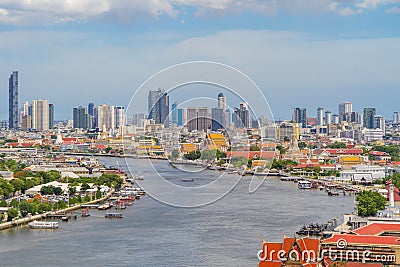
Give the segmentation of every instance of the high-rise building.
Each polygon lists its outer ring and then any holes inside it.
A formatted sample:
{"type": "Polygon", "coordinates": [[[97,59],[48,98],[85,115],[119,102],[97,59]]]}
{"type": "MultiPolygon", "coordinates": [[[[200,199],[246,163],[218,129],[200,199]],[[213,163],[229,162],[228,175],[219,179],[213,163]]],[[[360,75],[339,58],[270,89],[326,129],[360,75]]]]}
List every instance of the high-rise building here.
{"type": "Polygon", "coordinates": [[[211,125],[212,131],[216,131],[220,129],[222,129],[227,126],[225,126],[224,109],[218,108],[213,108],[212,111],[212,127],[211,125]]]}
{"type": "Polygon", "coordinates": [[[88,104],[87,113],[92,116],[96,115],[95,114],[94,111],[95,107],[94,106],[94,102],[93,104],[92,102],[88,104]]]}
{"type": "Polygon", "coordinates": [[[176,124],[178,123],[177,118],[177,109],[178,103],[176,102],[174,102],[171,107],[171,122],[172,124],[176,124]]]}
{"type": "Polygon", "coordinates": [[[224,112],[227,108],[226,103],[226,97],[222,94],[224,93],[219,93],[218,96],[218,108],[223,110],[224,112]]]}
{"type": "Polygon", "coordinates": [[[19,120],[19,115],[18,108],[19,110],[18,103],[18,71],[13,71],[9,79],[9,129],[14,129],[18,128],[19,120]]]}
{"type": "Polygon", "coordinates": [[[49,128],[52,129],[54,125],[54,104],[49,104],[49,128]]]}
{"type": "Polygon", "coordinates": [[[115,128],[119,128],[125,125],[126,124],[125,122],[124,107],[115,107],[115,128]]]}
{"type": "Polygon", "coordinates": [[[88,129],[90,128],[91,116],[92,115],[88,114],[88,109],[84,107],[78,106],[80,107],[73,108],[73,128],[84,129],[88,129]]]}
{"type": "Polygon", "coordinates": [[[298,108],[298,107],[293,109],[292,121],[297,123],[301,123],[302,127],[305,128],[307,127],[307,117],[306,108],[298,108]]]}
{"type": "Polygon", "coordinates": [[[132,120],[132,124],[140,127],[143,127],[144,125],[145,114],[141,113],[137,114],[133,114],[132,120]]]}
{"type": "Polygon", "coordinates": [[[235,108],[234,113],[234,123],[236,128],[248,128],[251,126],[250,115],[250,114],[247,103],[241,102],[239,108],[235,108]]]}
{"type": "Polygon", "coordinates": [[[319,126],[323,126],[324,124],[324,109],[320,107],[317,110],[317,125],[319,126]]]}
{"type": "Polygon", "coordinates": [[[394,112],[393,117],[393,124],[399,124],[400,122],[399,112],[394,112]]]}
{"type": "Polygon", "coordinates": [[[97,106],[97,120],[96,124],[99,129],[101,130],[106,129],[114,129],[116,126],[116,121],[115,123],[116,118],[115,114],[115,110],[114,106],[109,106],[104,104],[97,106]]]}
{"type": "Polygon", "coordinates": [[[150,119],[154,119],[157,124],[164,124],[164,127],[169,127],[169,96],[165,92],[160,89],[159,89],[155,91],[149,91],[148,98],[148,118],[150,119]]]}
{"type": "Polygon", "coordinates": [[[375,115],[374,118],[374,128],[377,129],[381,129],[383,133],[384,136],[385,134],[385,120],[383,116],[379,115],[375,115]]]}
{"type": "Polygon", "coordinates": [[[363,126],[368,129],[374,129],[374,118],[376,114],[376,109],[374,108],[366,107],[368,108],[364,108],[363,122],[363,126]]]}
{"type": "Polygon", "coordinates": [[[345,103],[340,103],[338,108],[339,114],[339,122],[345,121],[346,120],[345,115],[352,112],[352,104],[349,102],[343,102],[345,103]]]}
{"type": "Polygon", "coordinates": [[[340,120],[339,119],[339,115],[335,114],[332,116],[332,120],[333,124],[339,124],[340,120]]]}
{"type": "Polygon", "coordinates": [[[25,101],[23,102],[22,115],[29,115],[29,105],[28,101],[25,101]]]}
{"type": "Polygon", "coordinates": [[[37,130],[38,131],[48,131],[49,129],[49,101],[47,100],[33,100],[32,103],[32,128],[37,130]]]}
{"type": "Polygon", "coordinates": [[[325,119],[324,117],[325,123],[325,125],[328,125],[332,123],[332,113],[330,111],[326,111],[325,114],[325,119]]]}
{"type": "Polygon", "coordinates": [[[186,126],[189,131],[202,131],[206,132],[209,129],[211,129],[211,120],[209,112],[207,107],[189,107],[191,108],[186,108],[182,109],[182,114],[185,113],[186,121],[183,121],[183,125],[187,125],[186,126]]]}

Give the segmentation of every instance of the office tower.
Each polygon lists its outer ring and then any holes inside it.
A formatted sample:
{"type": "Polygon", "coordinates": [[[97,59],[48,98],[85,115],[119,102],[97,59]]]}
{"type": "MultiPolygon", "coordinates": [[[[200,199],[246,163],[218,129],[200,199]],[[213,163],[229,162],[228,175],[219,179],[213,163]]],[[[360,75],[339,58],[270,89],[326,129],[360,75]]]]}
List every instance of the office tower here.
{"type": "Polygon", "coordinates": [[[187,125],[186,126],[189,131],[202,131],[206,132],[209,129],[211,129],[211,120],[209,112],[207,107],[192,107],[183,109],[182,108],[182,112],[185,113],[184,116],[186,120],[182,121],[183,125],[187,125]]]}
{"type": "Polygon", "coordinates": [[[224,93],[219,93],[218,96],[218,108],[223,110],[225,111],[227,109],[226,104],[226,97],[222,94],[224,93]]]}
{"type": "Polygon", "coordinates": [[[53,104],[49,104],[49,128],[52,129],[54,125],[54,106],[53,104]]]}
{"type": "Polygon", "coordinates": [[[31,129],[32,127],[32,119],[31,115],[22,115],[21,122],[21,129],[26,130],[31,129]]]}
{"type": "Polygon", "coordinates": [[[115,128],[119,128],[125,125],[124,112],[124,107],[115,107],[115,128]]]}
{"type": "Polygon", "coordinates": [[[225,119],[224,109],[220,108],[213,108],[212,111],[212,127],[211,125],[212,131],[217,131],[217,130],[225,128],[225,119]]]}
{"type": "Polygon", "coordinates": [[[393,124],[399,124],[400,121],[399,112],[394,112],[393,117],[393,124]]]}
{"type": "Polygon", "coordinates": [[[185,109],[178,109],[178,113],[177,111],[178,117],[178,126],[185,126],[185,124],[187,121],[187,110],[185,109]]]}
{"type": "Polygon", "coordinates": [[[164,124],[164,127],[169,127],[169,96],[165,92],[160,89],[159,89],[155,91],[149,91],[148,98],[148,119],[154,119],[157,124],[164,124]]]}
{"type": "Polygon", "coordinates": [[[19,115],[18,108],[19,110],[18,103],[18,71],[12,71],[14,72],[10,75],[9,82],[9,129],[14,129],[18,128],[19,119],[19,115]]]}
{"type": "Polygon", "coordinates": [[[145,114],[141,113],[137,114],[133,114],[132,120],[132,124],[137,126],[142,127],[144,126],[144,123],[143,122],[145,118],[145,114]]]}
{"type": "Polygon", "coordinates": [[[173,124],[177,124],[177,106],[178,106],[177,102],[175,102],[172,104],[171,111],[171,123],[173,124]]]}
{"type": "Polygon", "coordinates": [[[32,128],[37,130],[38,131],[48,131],[49,129],[49,101],[47,100],[33,100],[32,103],[32,128]]]}
{"type": "Polygon", "coordinates": [[[22,115],[29,115],[29,105],[28,101],[25,101],[23,102],[22,115]]]}
{"type": "Polygon", "coordinates": [[[377,129],[381,129],[384,135],[385,133],[385,120],[383,116],[379,115],[375,115],[374,118],[374,128],[377,129]]]}
{"type": "Polygon", "coordinates": [[[302,108],[294,108],[293,110],[292,121],[297,123],[301,123],[302,127],[305,128],[307,127],[307,121],[306,108],[300,109],[302,108]]]}
{"type": "Polygon", "coordinates": [[[98,126],[96,125],[97,119],[97,108],[95,107],[93,102],[90,102],[88,105],[87,111],[90,117],[89,128],[95,128],[98,126]]]}
{"type": "Polygon", "coordinates": [[[94,106],[94,102],[93,104],[92,102],[88,104],[87,113],[92,116],[96,115],[95,114],[94,111],[95,107],[94,106]]]}
{"type": "Polygon", "coordinates": [[[345,102],[340,104],[339,105],[339,109],[338,107],[339,113],[339,122],[345,121],[345,115],[352,112],[352,104],[349,102],[345,102]]]}
{"type": "Polygon", "coordinates": [[[250,114],[247,103],[241,102],[239,108],[235,108],[234,113],[234,121],[235,127],[240,128],[249,128],[250,126],[250,114]]]}
{"type": "Polygon", "coordinates": [[[80,106],[79,107],[73,108],[73,128],[83,129],[87,129],[91,128],[89,127],[91,119],[91,115],[89,114],[88,113],[88,109],[80,106]]]}
{"type": "Polygon", "coordinates": [[[332,116],[333,125],[334,124],[339,124],[340,119],[339,121],[339,115],[335,114],[332,116]]]}
{"type": "Polygon", "coordinates": [[[366,107],[368,108],[364,108],[363,122],[363,126],[366,128],[370,129],[374,129],[374,118],[376,114],[376,109],[374,108],[366,107]]]}
{"type": "Polygon", "coordinates": [[[320,107],[317,110],[317,125],[319,126],[323,126],[324,124],[324,109],[320,107]]]}
{"type": "Polygon", "coordinates": [[[326,111],[325,114],[325,125],[328,125],[332,123],[332,113],[330,111],[326,111]]]}
{"type": "Polygon", "coordinates": [[[109,106],[104,104],[97,106],[97,120],[96,124],[98,128],[102,130],[105,129],[114,129],[116,126],[116,121],[115,123],[116,118],[115,114],[115,110],[114,106],[109,106]]]}

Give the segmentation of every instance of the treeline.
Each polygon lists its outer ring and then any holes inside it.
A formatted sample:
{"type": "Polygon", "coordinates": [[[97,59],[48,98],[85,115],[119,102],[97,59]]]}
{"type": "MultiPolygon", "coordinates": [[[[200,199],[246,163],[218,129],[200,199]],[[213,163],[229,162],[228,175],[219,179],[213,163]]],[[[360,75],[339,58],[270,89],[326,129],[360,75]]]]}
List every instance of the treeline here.
{"type": "Polygon", "coordinates": [[[103,174],[99,177],[91,177],[69,178],[62,178],[60,181],[64,183],[69,182],[71,187],[77,186],[82,184],[82,189],[88,189],[87,184],[92,183],[97,186],[104,185],[108,186],[109,187],[113,187],[118,189],[121,188],[122,184],[123,184],[123,180],[119,175],[113,174],[103,174]]]}
{"type": "Polygon", "coordinates": [[[43,184],[57,180],[61,177],[60,173],[56,171],[44,172],[37,172],[35,175],[31,172],[23,171],[19,171],[14,174],[14,179],[9,181],[3,178],[0,178],[0,198],[7,198],[16,193],[17,192],[25,193],[26,190],[37,185],[43,184]]]}

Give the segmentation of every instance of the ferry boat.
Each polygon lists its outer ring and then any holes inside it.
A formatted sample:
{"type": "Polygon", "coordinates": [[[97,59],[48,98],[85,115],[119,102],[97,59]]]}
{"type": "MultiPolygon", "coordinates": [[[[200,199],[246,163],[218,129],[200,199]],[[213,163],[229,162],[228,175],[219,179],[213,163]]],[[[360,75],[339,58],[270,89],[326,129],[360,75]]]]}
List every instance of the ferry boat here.
{"type": "Polygon", "coordinates": [[[302,180],[304,181],[298,181],[298,188],[301,189],[311,189],[312,187],[312,183],[308,181],[302,180]]]}
{"type": "Polygon", "coordinates": [[[37,221],[33,221],[28,224],[30,228],[35,229],[54,229],[58,228],[58,222],[47,222],[37,221]]]}
{"type": "Polygon", "coordinates": [[[121,213],[105,213],[105,218],[123,218],[123,214],[121,213]]]}

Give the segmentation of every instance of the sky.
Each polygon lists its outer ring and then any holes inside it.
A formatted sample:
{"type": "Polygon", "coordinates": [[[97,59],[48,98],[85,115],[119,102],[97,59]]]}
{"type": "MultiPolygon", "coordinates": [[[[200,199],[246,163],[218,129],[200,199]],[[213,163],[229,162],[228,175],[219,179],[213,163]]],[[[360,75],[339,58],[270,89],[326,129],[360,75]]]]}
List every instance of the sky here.
{"type": "MultiPolygon", "coordinates": [[[[219,62],[234,67],[249,76],[262,90],[276,119],[290,119],[293,107],[307,107],[308,116],[315,117],[317,108],[322,107],[337,114],[338,104],[347,101],[353,102],[353,110],[362,111],[363,107],[377,107],[377,113],[390,119],[394,111],[400,111],[397,95],[400,83],[400,0],[159,0],[52,0],[0,0],[0,119],[8,119],[8,78],[13,70],[19,70],[19,103],[36,99],[49,99],[55,106],[55,119],[59,120],[72,119],[72,108],[92,102],[126,107],[134,93],[147,78],[161,70],[172,65],[195,60],[219,62]]],[[[145,99],[135,107],[139,112],[146,112],[147,104],[145,99]]]]}

